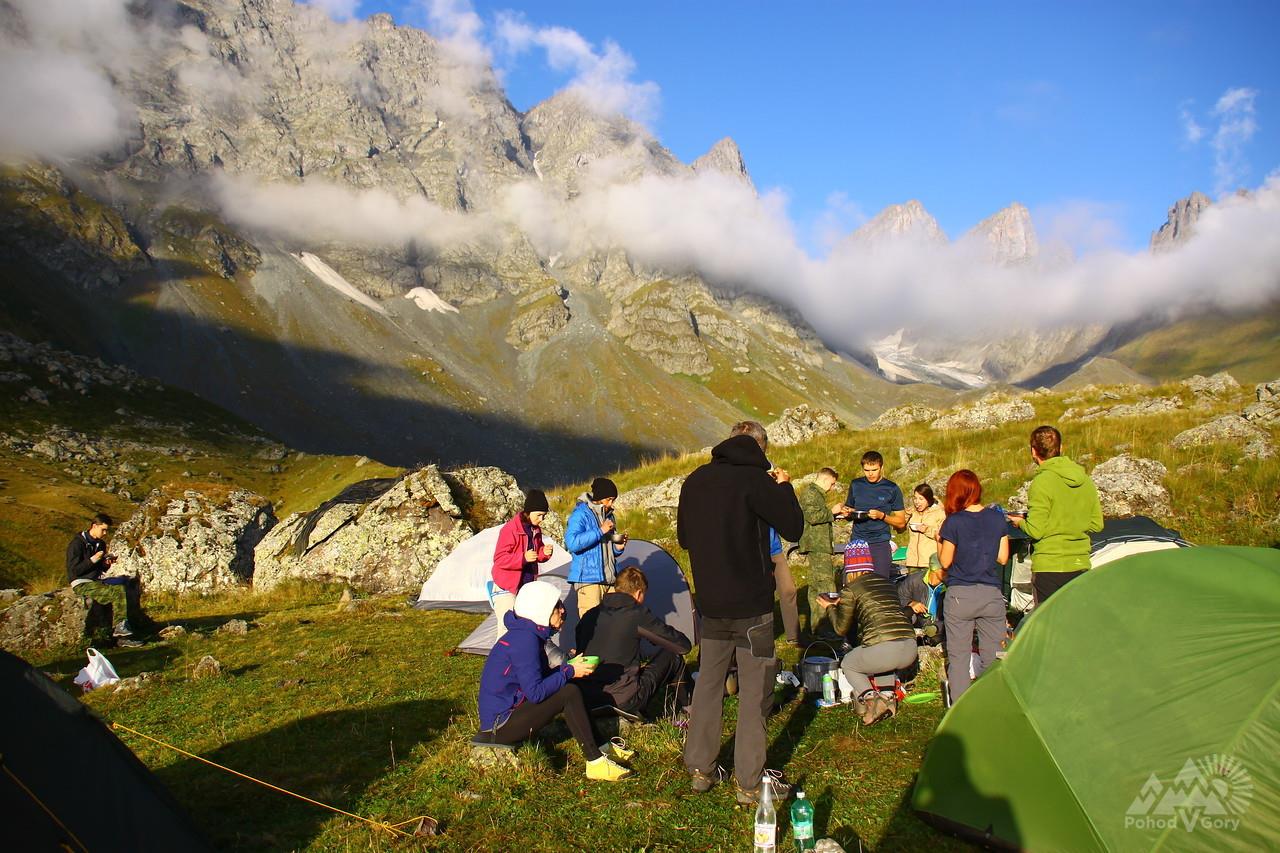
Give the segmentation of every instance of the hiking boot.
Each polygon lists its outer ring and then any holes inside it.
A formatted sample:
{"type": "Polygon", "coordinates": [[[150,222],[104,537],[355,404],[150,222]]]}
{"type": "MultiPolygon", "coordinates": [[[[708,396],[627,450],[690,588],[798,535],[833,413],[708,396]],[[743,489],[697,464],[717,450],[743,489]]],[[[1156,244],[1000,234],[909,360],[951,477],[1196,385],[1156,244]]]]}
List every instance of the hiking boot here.
{"type": "Polygon", "coordinates": [[[715,763],[710,771],[695,770],[691,771],[691,788],[696,793],[707,793],[719,781],[723,781],[727,774],[721,765],[715,763]]]}
{"type": "Polygon", "coordinates": [[[897,704],[895,700],[887,699],[876,690],[868,699],[865,704],[865,710],[862,717],[862,724],[869,726],[896,714],[897,704]]]}
{"type": "Polygon", "coordinates": [[[138,648],[144,646],[144,642],[126,637],[118,637],[116,640],[116,648],[138,648]]]}
{"type": "Polygon", "coordinates": [[[599,781],[617,781],[628,778],[634,775],[634,771],[614,762],[607,756],[602,754],[598,759],[586,762],[586,775],[588,779],[599,781]]]}
{"type": "Polygon", "coordinates": [[[127,620],[122,620],[113,627],[113,636],[117,638],[128,637],[132,636],[133,632],[127,620]]]}
{"type": "MultiPolygon", "coordinates": [[[[773,800],[775,804],[785,801],[792,791],[793,786],[784,781],[781,771],[767,769],[763,772],[768,775],[773,800]]],[[[759,800],[761,783],[759,782],[752,788],[745,790],[734,777],[734,793],[736,802],[743,806],[753,806],[758,804],[759,800]]]]}
{"type": "Polygon", "coordinates": [[[625,740],[620,737],[614,737],[608,742],[600,746],[602,753],[614,759],[624,762],[630,762],[634,756],[635,750],[627,748],[625,740]]]}

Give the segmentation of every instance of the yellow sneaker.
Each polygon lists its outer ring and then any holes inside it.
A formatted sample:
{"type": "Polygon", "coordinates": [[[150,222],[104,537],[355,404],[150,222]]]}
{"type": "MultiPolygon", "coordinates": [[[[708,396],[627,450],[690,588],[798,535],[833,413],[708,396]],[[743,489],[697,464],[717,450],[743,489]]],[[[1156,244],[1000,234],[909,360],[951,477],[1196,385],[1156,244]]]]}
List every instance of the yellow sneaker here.
{"type": "Polygon", "coordinates": [[[588,779],[599,781],[618,781],[634,775],[633,771],[614,762],[607,756],[603,755],[597,759],[586,763],[586,775],[588,779]]]}
{"type": "Polygon", "coordinates": [[[601,752],[612,758],[622,762],[630,762],[635,754],[635,750],[627,748],[625,740],[619,737],[614,737],[608,742],[600,746],[601,752]]]}

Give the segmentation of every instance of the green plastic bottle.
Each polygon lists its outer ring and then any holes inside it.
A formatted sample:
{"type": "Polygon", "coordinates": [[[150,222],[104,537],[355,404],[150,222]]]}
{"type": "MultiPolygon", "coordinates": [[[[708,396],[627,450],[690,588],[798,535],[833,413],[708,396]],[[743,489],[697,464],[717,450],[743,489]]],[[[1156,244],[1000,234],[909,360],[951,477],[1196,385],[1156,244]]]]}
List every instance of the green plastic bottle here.
{"type": "Polygon", "coordinates": [[[807,799],[804,790],[799,790],[791,807],[791,824],[796,847],[797,853],[814,850],[816,842],[814,835],[814,809],[812,803],[807,799]]]}

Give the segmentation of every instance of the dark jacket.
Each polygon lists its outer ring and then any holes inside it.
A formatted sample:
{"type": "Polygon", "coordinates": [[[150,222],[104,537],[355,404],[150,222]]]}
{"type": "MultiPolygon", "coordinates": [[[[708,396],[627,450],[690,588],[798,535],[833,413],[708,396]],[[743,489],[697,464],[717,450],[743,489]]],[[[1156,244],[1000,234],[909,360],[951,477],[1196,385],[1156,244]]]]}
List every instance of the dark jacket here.
{"type": "Polygon", "coordinates": [[[78,580],[98,580],[105,572],[107,568],[105,557],[93,562],[90,557],[107,549],[104,540],[91,537],[87,532],[82,532],[73,537],[66,550],[66,573],[68,583],[78,580]]]}
{"type": "Polygon", "coordinates": [[[843,588],[832,618],[832,623],[836,631],[858,645],[868,646],[888,641],[915,637],[914,628],[902,609],[894,582],[874,572],[859,572],[843,588]]]}
{"type": "Polygon", "coordinates": [[[640,668],[640,641],[645,640],[682,656],[692,650],[691,640],[680,631],[665,624],[627,593],[613,592],[604,595],[599,606],[588,612],[578,624],[576,631],[576,646],[583,654],[599,656],[600,662],[593,674],[584,680],[608,693],[615,705],[622,707],[631,701],[637,693],[640,668]]]}
{"type": "Polygon", "coordinates": [[[531,620],[516,616],[514,611],[508,611],[504,618],[506,633],[496,642],[487,658],[481,674],[478,704],[481,729],[489,732],[505,721],[515,707],[526,701],[536,703],[544,701],[560,690],[573,675],[573,668],[567,665],[552,669],[548,662],[544,646],[551,633],[550,627],[535,625],[531,620]]]}
{"type": "Polygon", "coordinates": [[[695,470],[686,480],[681,490],[677,519],[678,543],[689,552],[699,613],[710,618],[750,618],[772,612],[775,586],[769,543],[769,527],[773,527],[785,539],[796,542],[803,531],[804,517],[790,483],[777,483],[767,475],[769,464],[759,446],[750,436],[738,434],[713,447],[712,460],[695,470]]]}

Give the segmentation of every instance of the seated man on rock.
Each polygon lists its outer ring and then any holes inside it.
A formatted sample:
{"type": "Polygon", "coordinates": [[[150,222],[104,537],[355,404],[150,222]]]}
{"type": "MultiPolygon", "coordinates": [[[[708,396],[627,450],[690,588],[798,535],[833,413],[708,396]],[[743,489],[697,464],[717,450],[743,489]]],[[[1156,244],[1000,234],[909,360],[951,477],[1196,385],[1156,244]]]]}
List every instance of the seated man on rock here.
{"type": "Polygon", "coordinates": [[[140,583],[136,577],[106,576],[116,558],[108,553],[104,538],[112,523],[112,519],[104,513],[98,513],[93,518],[87,530],[77,534],[68,545],[66,552],[66,566],[67,578],[73,591],[87,599],[110,608],[115,623],[111,634],[125,645],[133,644],[128,639],[137,631],[146,631],[155,627],[140,607],[140,583]]]}
{"type": "Polygon", "coordinates": [[[579,622],[576,633],[577,647],[580,653],[599,657],[599,663],[593,674],[581,682],[589,707],[613,706],[628,714],[639,715],[647,706],[651,698],[672,683],[676,683],[676,709],[686,708],[691,698],[690,691],[683,679],[684,665],[683,655],[691,651],[692,643],[687,636],[659,620],[644,604],[649,581],[638,567],[630,566],[617,576],[615,591],[604,594],[599,606],[592,608],[579,622]],[[660,648],[659,652],[645,665],[641,664],[640,640],[646,640],[660,648]]]}
{"type": "Polygon", "coordinates": [[[846,560],[843,586],[837,598],[830,594],[818,598],[822,608],[834,608],[833,625],[838,632],[856,646],[842,658],[841,668],[850,685],[865,725],[870,725],[897,713],[896,700],[886,698],[871,684],[874,675],[906,669],[915,662],[918,654],[914,628],[901,607],[893,581],[877,573],[869,554],[861,562],[846,560]]]}

